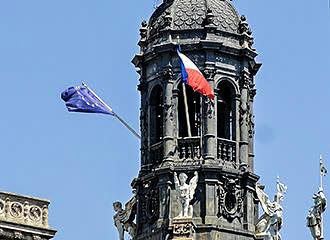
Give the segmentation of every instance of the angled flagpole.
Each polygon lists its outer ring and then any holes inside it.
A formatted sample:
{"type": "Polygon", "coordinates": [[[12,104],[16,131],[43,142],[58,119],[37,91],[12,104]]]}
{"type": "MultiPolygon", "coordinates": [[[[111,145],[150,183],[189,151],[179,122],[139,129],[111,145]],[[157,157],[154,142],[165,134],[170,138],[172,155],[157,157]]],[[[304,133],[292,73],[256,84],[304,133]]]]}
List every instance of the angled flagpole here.
{"type": "Polygon", "coordinates": [[[141,136],[132,128],[117,114],[116,114],[110,106],[104,102],[101,98],[97,96],[97,94],[88,87],[86,83],[83,82],[82,85],[88,89],[101,103],[105,105],[107,109],[111,112],[113,116],[117,118],[130,132],[139,139],[141,139],[141,136]]]}
{"type": "MultiPolygon", "coordinates": [[[[325,173],[324,172],[324,168],[322,155],[320,155],[320,190],[324,191],[323,190],[323,177],[325,173]]],[[[319,239],[324,239],[324,233],[323,229],[324,225],[323,220],[323,214],[322,203],[320,207],[321,208],[320,215],[321,226],[320,230],[321,234],[320,233],[321,238],[319,239]]]]}
{"type": "Polygon", "coordinates": [[[188,137],[192,137],[191,130],[190,120],[189,115],[189,111],[187,99],[186,88],[185,84],[182,80],[183,95],[184,99],[185,111],[187,126],[188,133],[188,137]]]}

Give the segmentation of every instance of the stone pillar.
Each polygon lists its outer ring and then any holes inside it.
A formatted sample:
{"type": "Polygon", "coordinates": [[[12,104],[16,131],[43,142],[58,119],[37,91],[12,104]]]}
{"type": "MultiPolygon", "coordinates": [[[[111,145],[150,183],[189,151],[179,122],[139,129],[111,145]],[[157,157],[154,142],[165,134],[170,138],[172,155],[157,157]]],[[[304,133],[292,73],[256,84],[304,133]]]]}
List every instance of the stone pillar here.
{"type": "Polygon", "coordinates": [[[243,71],[241,75],[240,80],[241,96],[239,109],[240,113],[240,166],[243,171],[247,170],[248,164],[248,155],[249,151],[248,146],[249,141],[248,136],[248,116],[249,112],[248,97],[248,83],[249,81],[247,72],[243,71]]]}
{"type": "Polygon", "coordinates": [[[164,80],[165,84],[164,89],[164,135],[163,139],[164,141],[164,164],[171,164],[172,161],[173,163],[173,158],[175,153],[175,149],[174,130],[174,111],[175,111],[174,107],[174,102],[172,93],[173,91],[173,84],[174,86],[172,67],[170,64],[169,66],[167,66],[164,72],[164,80]]]}
{"type": "MultiPolygon", "coordinates": [[[[203,122],[203,133],[204,153],[204,157],[205,163],[213,163],[216,158],[216,132],[215,102],[207,97],[203,97],[203,112],[202,110],[203,118],[202,116],[203,122]]],[[[212,62],[206,62],[206,66],[205,73],[207,80],[213,89],[214,89],[215,64],[212,62]]],[[[213,53],[208,53],[206,58],[213,58],[213,53]]]]}
{"type": "Polygon", "coordinates": [[[148,149],[148,116],[147,95],[147,83],[142,79],[140,79],[140,84],[138,85],[138,89],[141,93],[141,100],[140,117],[140,121],[141,141],[141,174],[147,173],[148,169],[147,165],[148,165],[147,155],[148,149]]]}
{"type": "Polygon", "coordinates": [[[254,138],[255,131],[254,112],[254,107],[253,109],[254,102],[254,98],[256,94],[256,89],[254,88],[254,84],[250,84],[249,99],[249,103],[250,108],[249,111],[249,158],[248,162],[249,166],[249,170],[252,172],[254,172],[254,138]]]}

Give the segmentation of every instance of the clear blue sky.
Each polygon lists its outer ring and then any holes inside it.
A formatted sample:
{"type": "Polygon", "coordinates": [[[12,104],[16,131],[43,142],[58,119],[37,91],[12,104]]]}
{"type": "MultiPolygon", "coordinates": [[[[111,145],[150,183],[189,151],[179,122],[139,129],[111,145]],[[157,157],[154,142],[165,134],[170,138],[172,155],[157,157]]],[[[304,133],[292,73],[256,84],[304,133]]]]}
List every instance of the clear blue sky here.
{"type": "MultiPolygon", "coordinates": [[[[0,126],[0,162],[1,166],[0,189],[47,198],[52,201],[50,209],[50,224],[59,231],[55,239],[64,240],[117,239],[117,234],[112,221],[112,202],[116,200],[126,201],[131,195],[130,182],[137,175],[139,167],[139,142],[114,119],[108,116],[67,113],[59,93],[67,87],[85,81],[137,130],[139,125],[139,95],[136,89],[138,78],[130,61],[137,52],[138,32],[142,20],[148,18],[153,10],[154,0],[125,1],[105,0],[0,0],[0,75],[1,103],[0,126]]],[[[289,188],[284,204],[284,227],[282,231],[283,239],[311,239],[305,221],[307,210],[312,204],[312,194],[318,189],[318,155],[323,152],[327,166],[330,170],[330,114],[329,110],[330,88],[330,14],[327,8],[327,0],[308,1],[288,0],[269,1],[259,0],[235,0],[233,2],[241,14],[246,14],[255,37],[255,46],[260,54],[257,60],[264,64],[257,76],[256,119],[256,171],[270,196],[274,194],[276,178],[279,174],[289,188]]],[[[326,238],[330,238],[330,213],[326,212],[326,238]]],[[[330,199],[329,175],[325,180],[326,193],[330,199]]]]}

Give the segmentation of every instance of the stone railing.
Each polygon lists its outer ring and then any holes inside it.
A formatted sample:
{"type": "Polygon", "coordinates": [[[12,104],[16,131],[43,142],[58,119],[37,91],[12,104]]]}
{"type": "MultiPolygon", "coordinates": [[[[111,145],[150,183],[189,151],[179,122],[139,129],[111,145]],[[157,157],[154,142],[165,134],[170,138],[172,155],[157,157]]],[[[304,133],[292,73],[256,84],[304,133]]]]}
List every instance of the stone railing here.
{"type": "Polygon", "coordinates": [[[179,159],[186,159],[197,160],[201,159],[202,155],[201,150],[201,141],[200,137],[185,137],[187,138],[182,138],[178,139],[178,151],[179,159]]]}
{"type": "Polygon", "coordinates": [[[237,142],[226,139],[218,138],[217,141],[217,158],[222,160],[224,161],[231,162],[235,163],[236,161],[236,143],[237,142]]]}
{"type": "Polygon", "coordinates": [[[15,193],[0,192],[0,221],[13,222],[13,223],[27,225],[35,227],[44,228],[49,228],[48,221],[48,207],[50,203],[48,200],[30,197],[14,194],[15,193]]]}
{"type": "Polygon", "coordinates": [[[163,152],[164,150],[163,145],[163,141],[159,142],[150,146],[150,151],[149,149],[150,156],[150,160],[151,160],[153,164],[160,164],[162,162],[163,158],[163,152]]]}

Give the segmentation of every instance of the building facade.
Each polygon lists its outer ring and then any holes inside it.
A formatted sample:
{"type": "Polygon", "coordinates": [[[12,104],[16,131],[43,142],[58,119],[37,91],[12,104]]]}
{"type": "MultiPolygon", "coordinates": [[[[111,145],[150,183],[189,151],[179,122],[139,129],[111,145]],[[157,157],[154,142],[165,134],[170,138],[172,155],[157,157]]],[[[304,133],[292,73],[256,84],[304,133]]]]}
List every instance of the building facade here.
{"type": "Polygon", "coordinates": [[[56,231],[49,226],[48,221],[48,208],[50,203],[48,200],[14,194],[15,193],[0,192],[0,240],[10,240],[14,239],[21,240],[47,240],[52,239],[55,235],[56,231]]]}
{"type": "Polygon", "coordinates": [[[229,0],[163,0],[162,4],[155,10],[148,22],[142,22],[139,45],[141,50],[132,60],[140,77],[138,88],[141,94],[141,168],[138,177],[131,183],[136,192],[137,205],[136,214],[136,240],[180,239],[245,240],[255,239],[255,226],[258,219],[258,202],[255,191],[258,176],[254,172],[254,121],[253,104],[256,93],[255,76],[261,65],[255,61],[257,54],[253,46],[253,37],[245,16],[240,16],[229,0]],[[182,53],[188,56],[199,68],[216,93],[213,101],[186,86],[187,103],[191,133],[189,135],[184,99],[179,58],[176,51],[180,44],[182,53]],[[183,173],[187,176],[186,183],[191,183],[197,171],[198,181],[189,204],[192,210],[190,217],[180,218],[180,193],[175,183],[176,175],[183,173]]]}

